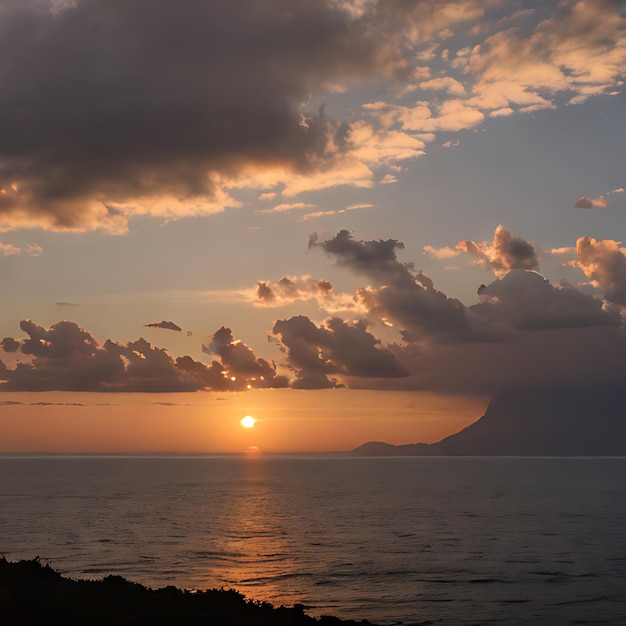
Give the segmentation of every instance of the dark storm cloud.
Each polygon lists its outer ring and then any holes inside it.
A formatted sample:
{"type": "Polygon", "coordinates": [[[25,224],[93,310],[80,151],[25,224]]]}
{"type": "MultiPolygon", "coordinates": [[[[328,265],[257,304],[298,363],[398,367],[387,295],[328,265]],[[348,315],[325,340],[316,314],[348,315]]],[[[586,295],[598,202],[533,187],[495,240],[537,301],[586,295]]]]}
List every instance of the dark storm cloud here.
{"type": "Polygon", "coordinates": [[[305,171],[323,160],[336,129],[322,113],[303,117],[299,106],[314,89],[329,81],[396,72],[397,52],[367,25],[335,3],[312,0],[236,0],[229,2],[203,2],[192,0],[77,0],[53,11],[42,0],[0,1],[0,93],[1,179],[0,216],[9,223],[35,224],[56,228],[126,228],[120,205],[159,214],[154,198],[181,198],[190,212],[207,199],[224,203],[219,181],[246,169],[279,164],[295,171],[305,171]]]}
{"type": "Polygon", "coordinates": [[[307,316],[297,316],[286,320],[280,320],[275,323],[273,330],[274,334],[278,335],[286,348],[289,365],[295,370],[297,379],[292,386],[299,388],[326,388],[338,386],[336,375],[365,378],[393,378],[407,376],[408,372],[396,359],[390,351],[380,346],[381,342],[366,330],[367,324],[362,320],[350,325],[337,318],[330,318],[325,324],[318,327],[307,316]]]}

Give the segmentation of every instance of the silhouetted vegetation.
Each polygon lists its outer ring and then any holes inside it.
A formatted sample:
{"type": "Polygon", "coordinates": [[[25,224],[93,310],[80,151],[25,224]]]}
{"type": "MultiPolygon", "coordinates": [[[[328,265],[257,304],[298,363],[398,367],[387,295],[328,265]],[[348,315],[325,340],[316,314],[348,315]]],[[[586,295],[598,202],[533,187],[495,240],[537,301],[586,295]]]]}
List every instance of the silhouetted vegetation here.
{"type": "Polygon", "coordinates": [[[120,576],[108,576],[100,580],[78,580],[65,577],[48,565],[40,562],[39,558],[9,563],[4,557],[0,559],[0,622],[5,626],[43,625],[53,623],[68,625],[113,626],[163,625],[258,626],[342,626],[373,625],[365,620],[359,622],[329,617],[314,618],[305,614],[305,606],[297,604],[292,607],[273,607],[271,603],[249,600],[235,590],[210,590],[194,592],[179,589],[172,586],[154,590],[129,581],[120,576]]]}

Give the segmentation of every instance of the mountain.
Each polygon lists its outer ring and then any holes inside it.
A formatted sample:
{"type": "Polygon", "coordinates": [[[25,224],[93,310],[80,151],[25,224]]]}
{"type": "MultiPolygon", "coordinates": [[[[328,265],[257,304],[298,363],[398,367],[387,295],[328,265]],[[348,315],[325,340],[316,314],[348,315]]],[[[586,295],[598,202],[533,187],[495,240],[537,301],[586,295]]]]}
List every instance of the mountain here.
{"type": "Polygon", "coordinates": [[[416,443],[396,446],[380,442],[369,442],[355,449],[353,453],[360,456],[609,456],[626,456],[626,385],[606,386],[589,386],[519,389],[502,392],[492,398],[484,415],[468,427],[433,444],[416,443]]]}

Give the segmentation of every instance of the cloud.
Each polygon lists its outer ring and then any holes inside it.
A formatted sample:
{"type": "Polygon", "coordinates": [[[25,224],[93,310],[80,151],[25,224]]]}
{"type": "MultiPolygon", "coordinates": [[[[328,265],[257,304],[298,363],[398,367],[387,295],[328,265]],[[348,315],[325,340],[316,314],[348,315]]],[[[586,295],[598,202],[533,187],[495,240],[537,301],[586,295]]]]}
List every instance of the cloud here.
{"type": "Polygon", "coordinates": [[[497,276],[502,276],[511,270],[518,269],[534,270],[538,268],[540,260],[534,245],[518,237],[514,236],[500,224],[495,231],[492,244],[487,242],[478,243],[469,240],[458,242],[456,248],[477,258],[476,263],[491,271],[497,276]]]}
{"type": "Polygon", "coordinates": [[[281,306],[286,303],[313,298],[330,301],[334,299],[335,295],[333,287],[331,283],[325,280],[315,279],[309,276],[300,277],[284,276],[275,283],[268,281],[259,281],[256,294],[257,300],[257,304],[265,306],[281,306]]]}
{"type": "Polygon", "coordinates": [[[618,13],[616,4],[610,0],[561,2],[552,16],[538,23],[528,36],[522,29],[506,29],[490,36],[480,45],[473,48],[469,54],[457,58],[456,67],[475,79],[473,89],[475,104],[481,108],[501,109],[507,107],[524,111],[555,107],[554,98],[559,93],[568,94],[571,101],[580,102],[591,96],[609,92],[621,81],[626,56],[626,49],[623,44],[626,31],[626,20],[618,13]]]}
{"type": "Polygon", "coordinates": [[[21,254],[25,254],[31,256],[39,256],[43,251],[41,247],[37,244],[29,244],[25,247],[21,248],[17,246],[10,244],[5,244],[0,242],[0,253],[4,256],[12,256],[21,254]]]}
{"type": "Polygon", "coordinates": [[[606,197],[617,194],[623,193],[624,189],[620,187],[613,190],[600,195],[598,198],[592,199],[585,196],[581,196],[577,201],[574,206],[574,208],[585,209],[602,208],[606,208],[607,204],[606,197]]]}
{"type": "Polygon", "coordinates": [[[344,266],[359,274],[363,274],[375,282],[375,287],[359,290],[358,295],[363,304],[380,318],[384,318],[398,323],[409,332],[424,333],[453,333],[467,330],[467,321],[463,305],[457,300],[450,297],[435,289],[431,279],[421,271],[415,271],[413,264],[398,261],[395,250],[404,248],[403,243],[396,240],[358,241],[346,230],[342,230],[334,238],[321,242],[315,234],[310,239],[309,246],[322,248],[325,252],[336,258],[339,265],[344,266]]]}
{"type": "Polygon", "coordinates": [[[396,176],[391,174],[387,174],[381,179],[380,183],[383,184],[393,184],[397,182],[398,182],[398,180],[396,176]]]}
{"type": "Polygon", "coordinates": [[[318,389],[341,386],[335,376],[367,378],[394,378],[408,375],[408,371],[403,368],[390,351],[380,346],[380,341],[366,331],[367,323],[362,320],[350,325],[338,318],[331,318],[318,327],[307,316],[297,316],[286,320],[279,320],[274,324],[273,332],[287,349],[287,364],[295,371],[296,379],[292,386],[296,388],[318,389]]]}
{"type": "Polygon", "coordinates": [[[287,200],[304,192],[343,184],[366,188],[381,180],[379,167],[424,155],[427,134],[475,129],[487,117],[555,107],[567,98],[573,104],[595,95],[615,93],[624,77],[626,21],[612,0],[570,0],[540,12],[520,11],[512,28],[501,3],[476,0],[400,1],[288,0],[172,3],[166,0],[76,0],[72,2],[0,0],[2,12],[0,87],[3,97],[0,133],[3,139],[3,161],[0,184],[0,228],[40,227],[58,230],[103,229],[120,234],[127,231],[129,217],[145,214],[169,218],[208,214],[241,205],[232,191],[253,187],[265,202],[280,192],[287,200]],[[330,117],[323,108],[308,111],[307,102],[349,91],[354,84],[364,88],[352,105],[330,117]],[[409,93],[426,90],[429,99],[410,102],[409,93]],[[389,102],[375,102],[372,93],[394,93],[389,102]]]}
{"type": "Polygon", "coordinates": [[[338,314],[342,312],[349,312],[352,316],[365,313],[366,309],[358,295],[352,292],[336,292],[330,282],[323,279],[317,279],[310,276],[297,277],[293,276],[284,276],[275,282],[269,281],[258,281],[256,289],[250,298],[254,306],[262,307],[275,308],[287,306],[297,302],[315,301],[319,308],[328,313],[338,314]]]}
{"type": "Polygon", "coordinates": [[[244,388],[260,388],[283,387],[287,386],[288,382],[287,378],[276,374],[275,368],[262,358],[257,358],[252,350],[243,342],[234,339],[232,332],[229,328],[221,327],[212,337],[207,345],[202,346],[203,353],[216,354],[220,357],[223,367],[227,372],[227,376],[234,382],[240,381],[244,388]]]}
{"type": "Polygon", "coordinates": [[[147,327],[158,328],[167,329],[179,332],[183,329],[171,321],[162,321],[157,323],[150,323],[143,326],[147,327]]]}
{"type": "Polygon", "coordinates": [[[100,228],[123,233],[128,215],[144,213],[169,216],[206,214],[237,204],[227,192],[250,177],[260,182],[265,175],[315,172],[331,164],[338,152],[334,140],[336,124],[319,113],[306,114],[299,108],[312,91],[343,79],[396,76],[402,67],[399,49],[383,41],[371,15],[358,17],[330,2],[273,0],[265,5],[249,0],[234,3],[170,2],[166,0],[77,0],[52,13],[41,0],[18,2],[2,1],[3,26],[0,43],[4,63],[0,71],[3,106],[0,131],[4,141],[0,220],[6,226],[41,226],[58,230],[100,228]]]}
{"type": "Polygon", "coordinates": [[[2,342],[3,349],[14,352],[16,343],[27,358],[12,369],[7,368],[0,360],[0,391],[45,391],[50,390],[116,392],[174,392],[207,389],[224,391],[248,389],[254,387],[274,387],[285,386],[289,383],[284,376],[280,376],[262,359],[257,359],[245,345],[233,339],[229,330],[223,328],[215,334],[212,346],[217,346],[225,362],[214,361],[209,365],[194,360],[188,356],[179,357],[174,360],[165,350],[157,348],[142,338],[122,345],[107,339],[102,345],[89,333],[73,322],[61,321],[47,329],[29,320],[23,320],[19,326],[28,337],[20,342],[6,337],[2,342]]]}
{"type": "Polygon", "coordinates": [[[20,346],[20,342],[14,339],[9,337],[5,337],[0,341],[0,345],[5,352],[10,353],[16,353],[20,346]]]}
{"type": "Polygon", "coordinates": [[[453,258],[459,255],[460,251],[456,249],[449,247],[436,248],[429,245],[423,247],[424,252],[433,258],[440,260],[443,260],[453,258]]]}
{"type": "Polygon", "coordinates": [[[537,272],[517,269],[510,272],[486,286],[482,285],[478,291],[481,302],[468,308],[474,327],[479,329],[482,325],[497,330],[532,330],[576,328],[606,326],[619,327],[622,321],[616,311],[610,312],[604,309],[602,301],[585,294],[564,281],[559,286],[555,286],[537,272]]]}
{"type": "Polygon", "coordinates": [[[613,240],[597,240],[592,237],[582,237],[577,240],[576,248],[578,257],[578,265],[585,275],[592,280],[594,285],[604,290],[604,296],[607,301],[621,306],[626,306],[626,248],[622,247],[620,242],[613,240]]]}
{"type": "Polygon", "coordinates": [[[293,211],[314,208],[317,206],[314,204],[309,204],[302,202],[296,203],[285,203],[277,205],[272,208],[259,210],[256,212],[261,213],[275,213],[289,212],[293,211]]]}
{"type": "Polygon", "coordinates": [[[581,383],[618,380],[626,374],[626,362],[618,355],[626,346],[626,336],[619,310],[563,281],[555,286],[534,270],[523,269],[523,265],[535,266],[537,258],[533,244],[514,237],[500,228],[494,238],[495,244],[484,244],[483,256],[499,269],[508,268],[495,280],[478,288],[479,302],[468,307],[437,290],[430,279],[407,263],[400,263],[395,254],[404,246],[397,240],[358,241],[345,230],[325,242],[313,235],[310,245],[336,257],[339,264],[374,281],[373,286],[357,289],[356,293],[367,310],[365,320],[372,326],[391,323],[397,339],[386,346],[409,375],[395,378],[346,378],[345,373],[336,371],[333,360],[322,358],[320,329],[307,318],[291,322],[290,332],[281,337],[290,354],[295,354],[292,364],[300,378],[311,377],[303,386],[324,386],[348,381],[351,386],[438,390],[451,393],[491,393],[506,387],[572,381],[581,383]]]}
{"type": "Polygon", "coordinates": [[[465,86],[457,80],[451,77],[441,77],[421,82],[419,86],[421,89],[430,90],[440,90],[456,96],[461,96],[465,94],[465,86]]]}
{"type": "Polygon", "coordinates": [[[603,208],[607,207],[605,195],[601,195],[595,199],[591,199],[585,196],[580,197],[575,203],[574,208],[585,209],[591,209],[597,207],[603,208]]]}
{"type": "Polygon", "coordinates": [[[368,208],[372,208],[374,205],[370,203],[362,203],[360,204],[350,205],[342,209],[334,210],[327,210],[308,213],[304,215],[301,219],[301,221],[307,221],[307,220],[323,216],[327,216],[341,214],[350,211],[364,209],[368,208]]]}

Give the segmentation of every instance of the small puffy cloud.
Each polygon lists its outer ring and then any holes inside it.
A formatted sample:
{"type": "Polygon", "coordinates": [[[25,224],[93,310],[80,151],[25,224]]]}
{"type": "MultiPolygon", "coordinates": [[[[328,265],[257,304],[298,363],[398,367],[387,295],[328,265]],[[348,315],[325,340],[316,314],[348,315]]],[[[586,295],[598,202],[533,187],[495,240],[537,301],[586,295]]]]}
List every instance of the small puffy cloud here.
{"type": "Polygon", "coordinates": [[[440,260],[443,260],[453,258],[459,255],[461,252],[457,249],[446,246],[441,248],[436,248],[432,246],[427,245],[423,247],[424,252],[433,258],[440,260]]]}
{"type": "Polygon", "coordinates": [[[461,96],[465,94],[465,88],[463,84],[451,77],[441,77],[421,82],[419,86],[423,89],[428,90],[444,91],[455,96],[461,96]]]}
{"type": "Polygon", "coordinates": [[[11,337],[7,337],[0,340],[0,345],[5,352],[10,353],[16,353],[20,346],[20,342],[11,337]]]}
{"type": "Polygon", "coordinates": [[[378,103],[374,106],[370,105],[367,110],[375,110],[379,116],[388,118],[401,126],[402,130],[412,133],[454,132],[471,129],[479,125],[484,119],[484,114],[475,106],[462,99],[445,100],[437,105],[424,101],[418,101],[412,106],[378,103]]]}
{"type": "Polygon", "coordinates": [[[348,312],[352,315],[365,313],[367,310],[358,294],[335,291],[331,283],[322,279],[316,279],[309,276],[296,277],[292,276],[284,276],[276,282],[266,281],[259,281],[253,300],[255,306],[276,308],[286,306],[298,301],[302,302],[314,300],[320,308],[328,313],[339,314],[339,312],[348,312]]]}
{"type": "Polygon", "coordinates": [[[507,107],[503,107],[498,109],[494,110],[489,113],[489,117],[493,118],[502,117],[507,117],[513,114],[514,112],[513,108],[507,107]]]}
{"type": "Polygon", "coordinates": [[[262,201],[269,201],[274,200],[277,194],[276,192],[266,192],[259,195],[259,200],[262,201]]]}
{"type": "Polygon", "coordinates": [[[331,283],[325,280],[315,279],[309,276],[300,277],[284,276],[275,283],[268,281],[259,281],[256,294],[257,300],[257,304],[265,306],[281,306],[286,303],[290,303],[299,300],[306,300],[313,298],[321,297],[329,300],[333,298],[335,294],[331,283]]]}
{"type": "Polygon", "coordinates": [[[607,204],[607,196],[624,193],[624,189],[620,187],[608,192],[602,194],[597,198],[593,199],[582,195],[575,203],[574,208],[585,209],[602,208],[606,208],[607,204]]]}
{"type": "Polygon", "coordinates": [[[603,290],[606,301],[622,306],[626,306],[626,248],[622,247],[620,242],[613,240],[597,240],[592,237],[582,237],[577,240],[578,265],[585,275],[592,280],[594,285],[603,290]]]}
{"type": "Polygon", "coordinates": [[[601,195],[595,199],[591,199],[585,196],[580,197],[575,203],[574,208],[583,209],[590,209],[599,207],[604,209],[607,205],[605,195],[601,195]]]}
{"type": "Polygon", "coordinates": [[[0,253],[4,256],[12,256],[17,255],[21,253],[21,249],[11,244],[6,244],[0,243],[0,253]]]}
{"type": "Polygon", "coordinates": [[[37,244],[29,244],[24,247],[19,247],[12,244],[6,244],[0,242],[0,253],[4,256],[13,256],[23,254],[30,256],[39,256],[43,251],[42,247],[37,244]]]}
{"type": "Polygon", "coordinates": [[[469,240],[459,242],[456,247],[460,250],[467,253],[476,258],[476,263],[491,271],[497,276],[502,276],[511,270],[518,269],[534,270],[538,268],[540,259],[533,244],[513,235],[501,225],[496,228],[492,243],[484,241],[480,243],[469,240]]]}
{"type": "Polygon", "coordinates": [[[380,181],[381,184],[393,184],[397,182],[398,182],[398,180],[396,176],[391,174],[386,174],[380,181]]]}
{"type": "Polygon", "coordinates": [[[331,318],[324,324],[318,327],[307,316],[298,316],[285,320],[279,320],[274,324],[273,333],[280,338],[287,351],[287,365],[294,370],[296,377],[293,386],[297,388],[319,389],[339,386],[336,376],[367,378],[394,378],[406,376],[408,372],[390,351],[380,346],[381,342],[366,330],[367,324],[361,320],[351,325],[337,318],[331,318]]]}
{"type": "Polygon", "coordinates": [[[183,329],[176,324],[170,321],[163,321],[156,323],[150,323],[145,325],[145,327],[158,328],[171,330],[181,332],[183,329]]]}

